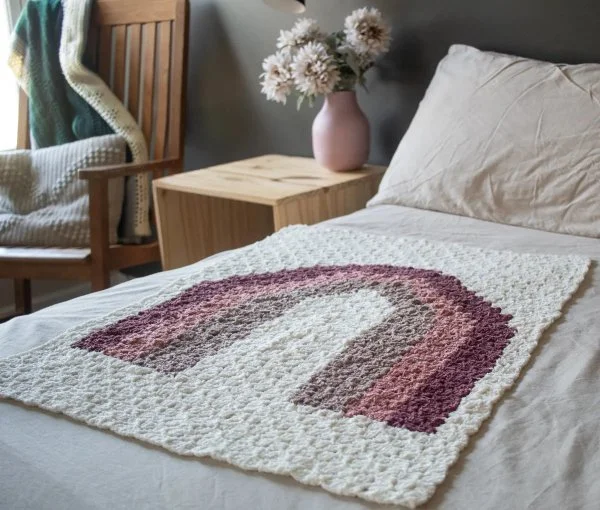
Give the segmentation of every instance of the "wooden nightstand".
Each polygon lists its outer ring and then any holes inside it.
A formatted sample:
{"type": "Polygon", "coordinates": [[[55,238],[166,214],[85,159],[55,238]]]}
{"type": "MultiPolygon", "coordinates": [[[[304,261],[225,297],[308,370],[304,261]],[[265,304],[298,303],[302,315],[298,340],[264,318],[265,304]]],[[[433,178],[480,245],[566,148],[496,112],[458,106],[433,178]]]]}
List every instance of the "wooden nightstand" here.
{"type": "Polygon", "coordinates": [[[250,244],[290,224],[312,224],[359,210],[375,194],[385,168],[370,166],[353,172],[335,173],[321,168],[313,159],[275,155],[268,155],[158,179],[153,182],[154,199],[163,268],[167,270],[190,264],[218,252],[250,244]]]}

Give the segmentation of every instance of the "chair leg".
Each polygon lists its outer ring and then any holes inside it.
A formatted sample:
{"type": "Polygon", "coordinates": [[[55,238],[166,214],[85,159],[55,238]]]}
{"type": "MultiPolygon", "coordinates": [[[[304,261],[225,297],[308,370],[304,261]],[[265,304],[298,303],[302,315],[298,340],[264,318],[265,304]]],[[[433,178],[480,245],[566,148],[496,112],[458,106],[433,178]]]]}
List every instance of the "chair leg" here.
{"type": "Polygon", "coordinates": [[[92,291],[94,292],[106,289],[110,287],[110,271],[106,268],[95,267],[92,271],[92,279],[91,277],[92,291]]]}
{"type": "Polygon", "coordinates": [[[31,281],[27,279],[13,279],[14,286],[15,306],[17,315],[30,314],[32,311],[31,281]]]}

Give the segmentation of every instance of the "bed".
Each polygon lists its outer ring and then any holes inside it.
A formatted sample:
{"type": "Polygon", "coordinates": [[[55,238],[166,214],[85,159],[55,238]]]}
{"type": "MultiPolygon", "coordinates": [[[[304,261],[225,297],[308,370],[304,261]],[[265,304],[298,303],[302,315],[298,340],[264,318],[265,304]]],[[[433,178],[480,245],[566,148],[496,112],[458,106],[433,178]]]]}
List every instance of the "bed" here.
{"type": "MultiPolygon", "coordinates": [[[[599,339],[600,280],[592,269],[565,316],[544,335],[533,361],[515,387],[501,402],[491,420],[486,422],[426,508],[594,508],[600,496],[596,478],[600,465],[597,425],[600,415],[600,404],[596,378],[600,366],[599,339]]],[[[14,402],[0,402],[0,505],[4,508],[270,508],[326,509],[377,508],[381,506],[337,496],[299,484],[286,477],[245,472],[215,461],[190,459],[80,424],[64,417],[26,407],[14,402]]],[[[526,252],[581,253],[600,260],[600,242],[596,239],[556,234],[400,206],[379,206],[328,222],[332,227],[365,231],[370,233],[458,241],[467,245],[506,248],[526,252]]],[[[103,292],[51,307],[2,326],[0,341],[0,355],[7,356],[43,343],[64,330],[155,292],[205,261],[196,265],[131,281],[103,292]]]]}
{"type": "Polygon", "coordinates": [[[76,417],[78,421],[8,399],[0,401],[0,508],[95,508],[318,509],[381,508],[380,502],[437,508],[596,508],[598,499],[600,397],[597,390],[600,287],[596,264],[600,257],[597,164],[599,66],[563,67],[455,46],[442,62],[407,135],[403,138],[378,193],[365,210],[312,227],[291,227],[256,245],[217,255],[188,267],[142,278],[11,321],[0,328],[0,394],[76,417]],[[394,361],[340,406],[327,403],[347,385],[340,377],[349,366],[366,370],[392,356],[394,361]],[[153,320],[164,321],[178,340],[149,346],[133,327],[154,328],[153,320]],[[197,306],[198,289],[244,316],[229,317],[197,306]],[[355,338],[334,349],[321,339],[347,335],[355,325],[362,343],[374,351],[354,350],[355,338]],[[400,336],[394,321],[404,324],[417,340],[394,354],[390,334],[400,336]],[[188,321],[190,308],[216,322],[199,329],[178,329],[178,320],[188,321]],[[260,379],[261,367],[272,371],[294,389],[277,408],[278,379],[260,379]],[[246,392],[245,377],[268,399],[258,405],[251,393],[234,394],[238,387],[246,392]],[[304,340],[314,346],[305,356],[320,367],[306,382],[304,340]],[[451,367],[450,379],[420,361],[415,352],[436,366],[451,367]],[[508,72],[518,93],[494,81],[508,72]],[[298,371],[304,378],[300,391],[286,380],[298,371]],[[491,104],[486,89],[494,98],[491,119],[475,101],[491,104]],[[446,101],[447,90],[467,91],[471,90],[453,101],[446,101]],[[539,83],[565,94],[536,93],[539,83]],[[456,344],[451,352],[436,341],[443,337],[456,344]],[[392,394],[393,409],[381,407],[387,392],[392,394]],[[282,449],[279,440],[285,436],[299,441],[282,449]],[[282,301],[290,304],[281,314],[269,315],[282,301]],[[405,359],[414,359],[421,372],[402,365],[405,359]],[[286,358],[280,367],[270,361],[284,352],[286,358]],[[189,352],[182,337],[203,350],[189,352]],[[558,111],[565,118],[575,122],[558,122],[551,116],[558,111]],[[328,376],[338,386],[317,387],[328,376]],[[202,417],[198,424],[180,419],[188,416],[202,417]],[[421,410],[420,403],[448,406],[421,410]],[[408,381],[406,387],[391,385],[393,380],[408,381]],[[164,355],[174,345],[179,357],[164,355]],[[476,130],[468,123],[476,110],[476,130]],[[468,116],[456,109],[465,103],[468,116]],[[261,446],[247,453],[246,444],[261,446]],[[461,87],[451,85],[459,75],[461,87]]]}

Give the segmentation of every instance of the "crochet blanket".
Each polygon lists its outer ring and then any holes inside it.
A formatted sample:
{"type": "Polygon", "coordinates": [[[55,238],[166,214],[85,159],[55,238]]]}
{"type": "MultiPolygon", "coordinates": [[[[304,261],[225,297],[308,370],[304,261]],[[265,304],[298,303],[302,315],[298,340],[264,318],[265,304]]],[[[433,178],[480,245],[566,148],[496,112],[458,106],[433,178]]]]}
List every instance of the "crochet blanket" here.
{"type": "Polygon", "coordinates": [[[151,443],[183,455],[208,456],[248,469],[289,475],[301,482],[322,487],[334,493],[414,507],[429,499],[469,440],[492,411],[493,404],[513,385],[545,329],[561,314],[561,308],[582,282],[591,262],[583,257],[511,253],[422,240],[390,238],[349,230],[320,227],[290,227],[261,242],[199,266],[198,271],[145,300],[67,332],[42,347],[0,361],[0,395],[68,415],[88,424],[151,443]]]}
{"type": "Polygon", "coordinates": [[[29,96],[29,122],[33,146],[37,148],[45,148],[88,138],[112,133],[111,129],[98,113],[69,85],[62,71],[59,56],[63,19],[62,0],[29,0],[23,8],[12,35],[9,63],[21,87],[29,96]]]}
{"type": "MultiPolygon", "coordinates": [[[[148,162],[148,147],[142,131],[135,119],[99,76],[89,70],[83,63],[93,0],[28,0],[14,30],[9,57],[9,64],[21,86],[30,98],[29,106],[32,137],[37,148],[52,146],[90,137],[114,132],[126,140],[134,163],[148,162]]],[[[152,234],[149,220],[150,192],[147,175],[142,174],[126,179],[126,197],[123,215],[121,240],[125,242],[139,242],[141,238],[152,234]]]]}

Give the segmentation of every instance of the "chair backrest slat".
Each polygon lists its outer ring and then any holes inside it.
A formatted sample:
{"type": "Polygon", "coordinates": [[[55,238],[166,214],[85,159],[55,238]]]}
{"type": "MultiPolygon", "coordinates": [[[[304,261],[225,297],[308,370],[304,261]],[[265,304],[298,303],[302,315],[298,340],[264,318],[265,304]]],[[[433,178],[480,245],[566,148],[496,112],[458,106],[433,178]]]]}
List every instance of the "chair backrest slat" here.
{"type": "Polygon", "coordinates": [[[99,73],[139,122],[149,147],[151,159],[175,158],[181,160],[183,149],[183,103],[185,95],[185,69],[186,65],[188,0],[96,0],[91,25],[99,28],[99,73]],[[108,57],[111,64],[105,63],[108,57]]]}
{"type": "Polygon", "coordinates": [[[156,91],[156,124],[154,136],[154,158],[161,159],[165,158],[168,118],[169,114],[168,104],[170,88],[171,38],[171,22],[167,21],[158,23],[158,48],[157,52],[158,60],[156,64],[157,74],[157,81],[159,85],[156,91]]]}
{"type": "Polygon", "coordinates": [[[126,99],[125,93],[127,48],[127,28],[124,24],[113,28],[114,45],[113,80],[113,90],[115,94],[121,102],[125,103],[126,99]]]}
{"type": "Polygon", "coordinates": [[[139,118],[140,110],[140,90],[141,60],[142,36],[140,23],[128,27],[129,42],[128,51],[128,74],[129,78],[128,93],[128,108],[132,115],[139,123],[141,119],[139,118]]]}
{"type": "Polygon", "coordinates": [[[142,70],[143,76],[141,104],[142,116],[141,125],[150,151],[152,151],[155,97],[154,93],[156,58],[156,23],[148,23],[143,25],[142,70]]]}
{"type": "MultiPolygon", "coordinates": [[[[176,10],[172,28],[172,39],[171,92],[172,97],[180,93],[182,98],[186,98],[186,80],[187,58],[188,46],[187,42],[188,22],[188,4],[186,0],[176,2],[176,10]]],[[[180,100],[171,100],[169,105],[168,154],[168,158],[178,158],[183,153],[184,139],[184,113],[183,109],[185,105],[184,99],[180,100]]],[[[169,174],[174,173],[181,169],[170,169],[169,174]]]]}

